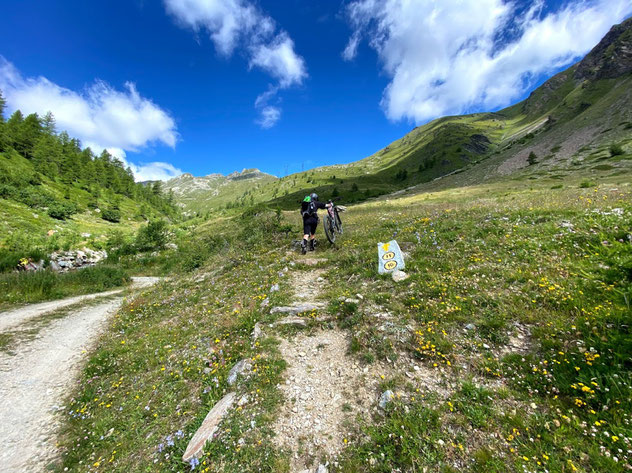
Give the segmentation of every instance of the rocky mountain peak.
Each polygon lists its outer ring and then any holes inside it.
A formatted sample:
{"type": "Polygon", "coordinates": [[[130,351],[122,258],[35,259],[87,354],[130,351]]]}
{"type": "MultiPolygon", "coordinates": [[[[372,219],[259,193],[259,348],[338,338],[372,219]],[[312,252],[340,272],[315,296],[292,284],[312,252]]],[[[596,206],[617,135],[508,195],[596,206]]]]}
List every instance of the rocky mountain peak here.
{"type": "Polygon", "coordinates": [[[622,23],[614,26],[611,29],[595,48],[579,63],[575,72],[575,79],[582,80],[611,79],[632,73],[632,17],[622,23]]]}

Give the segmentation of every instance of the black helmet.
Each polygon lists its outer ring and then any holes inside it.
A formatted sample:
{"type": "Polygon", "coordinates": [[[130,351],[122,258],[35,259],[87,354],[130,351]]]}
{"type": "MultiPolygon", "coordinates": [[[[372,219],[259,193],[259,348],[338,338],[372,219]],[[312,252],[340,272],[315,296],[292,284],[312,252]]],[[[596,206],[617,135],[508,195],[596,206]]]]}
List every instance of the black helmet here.
{"type": "Polygon", "coordinates": [[[312,200],[317,201],[318,199],[318,195],[316,193],[312,193],[310,196],[312,200]]]}

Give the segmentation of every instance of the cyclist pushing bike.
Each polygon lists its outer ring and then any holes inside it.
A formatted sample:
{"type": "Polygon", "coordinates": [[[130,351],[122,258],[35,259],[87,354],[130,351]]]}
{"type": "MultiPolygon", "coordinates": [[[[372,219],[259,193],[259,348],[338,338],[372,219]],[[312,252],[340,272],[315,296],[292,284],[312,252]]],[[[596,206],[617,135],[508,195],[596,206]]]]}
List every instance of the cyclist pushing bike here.
{"type": "Polygon", "coordinates": [[[309,251],[314,251],[315,238],[315,234],[319,219],[317,214],[318,209],[327,209],[327,213],[324,224],[325,233],[329,241],[334,245],[337,233],[342,234],[342,223],[339,214],[340,211],[344,211],[345,207],[335,205],[331,200],[326,204],[319,201],[317,193],[313,193],[305,197],[301,205],[301,214],[303,218],[304,234],[301,244],[302,254],[306,253],[309,246],[309,251]]]}
{"type": "Polygon", "coordinates": [[[333,204],[329,203],[326,204],[319,201],[317,193],[313,193],[310,195],[305,197],[301,205],[301,214],[303,218],[303,238],[301,244],[301,250],[302,254],[306,254],[309,246],[309,251],[314,251],[315,235],[319,220],[317,211],[320,209],[330,208],[333,204]]]}

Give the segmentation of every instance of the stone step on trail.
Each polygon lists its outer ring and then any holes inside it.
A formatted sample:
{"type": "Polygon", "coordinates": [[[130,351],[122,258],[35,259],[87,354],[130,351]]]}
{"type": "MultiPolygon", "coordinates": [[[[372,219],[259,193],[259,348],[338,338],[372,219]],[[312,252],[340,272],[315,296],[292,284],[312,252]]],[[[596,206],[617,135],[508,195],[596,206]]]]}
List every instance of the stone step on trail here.
{"type": "Polygon", "coordinates": [[[290,306],[285,306],[275,307],[271,309],[270,313],[275,314],[279,313],[284,314],[296,315],[300,313],[311,312],[315,310],[323,309],[325,306],[325,304],[321,302],[311,302],[307,303],[294,304],[290,306]]]}

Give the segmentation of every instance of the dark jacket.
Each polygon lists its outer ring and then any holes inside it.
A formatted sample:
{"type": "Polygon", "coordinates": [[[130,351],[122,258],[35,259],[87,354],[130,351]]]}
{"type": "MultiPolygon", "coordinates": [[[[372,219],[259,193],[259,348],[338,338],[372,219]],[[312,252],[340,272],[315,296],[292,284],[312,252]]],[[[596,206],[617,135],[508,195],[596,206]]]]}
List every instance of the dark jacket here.
{"type": "MultiPolygon", "coordinates": [[[[303,201],[301,204],[301,213],[303,217],[304,221],[306,219],[313,218],[318,219],[318,215],[317,214],[311,215],[304,213],[308,210],[310,203],[311,202],[307,202],[303,201]]],[[[318,201],[313,201],[314,205],[315,203],[316,210],[320,209],[324,209],[326,208],[326,204],[322,202],[318,201]]]]}

